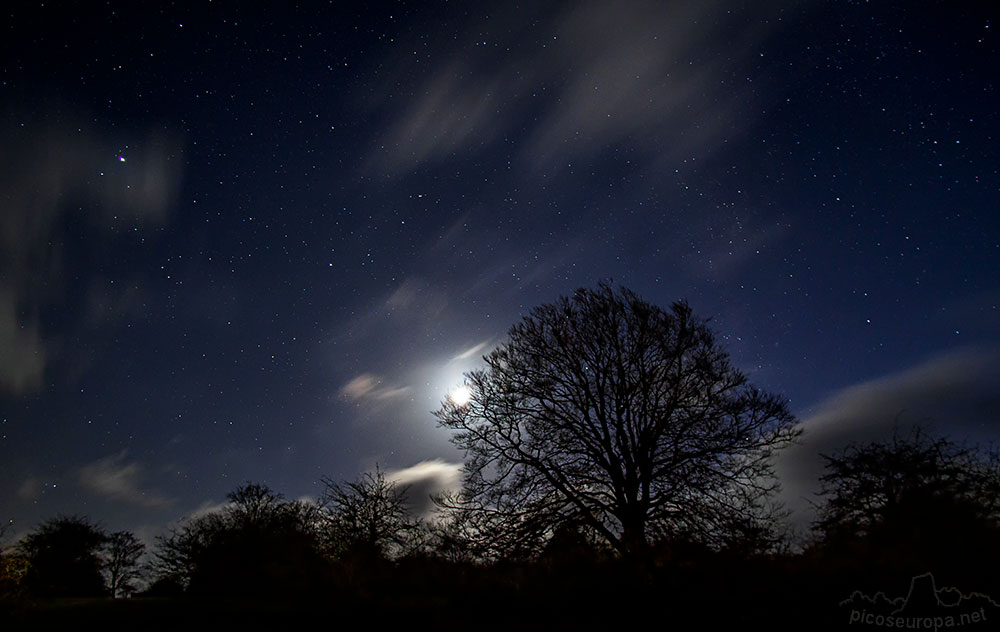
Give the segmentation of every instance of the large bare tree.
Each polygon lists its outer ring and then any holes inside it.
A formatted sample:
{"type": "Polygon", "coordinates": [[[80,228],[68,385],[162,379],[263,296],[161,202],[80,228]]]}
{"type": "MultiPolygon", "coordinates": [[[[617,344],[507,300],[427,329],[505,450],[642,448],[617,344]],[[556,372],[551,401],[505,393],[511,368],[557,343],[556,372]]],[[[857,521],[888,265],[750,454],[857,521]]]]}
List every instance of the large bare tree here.
{"type": "Polygon", "coordinates": [[[453,442],[467,452],[462,491],[441,504],[457,512],[465,533],[473,534],[498,552],[529,551],[568,522],[591,530],[624,555],[639,553],[655,539],[682,535],[716,543],[736,533],[758,532],[768,518],[763,512],[776,485],[771,470],[771,456],[799,434],[784,399],[751,386],[744,374],[733,366],[709,327],[682,301],[665,310],[644,301],[633,292],[606,283],[538,307],[510,330],[508,340],[484,358],[487,368],[466,373],[469,401],[446,400],[436,414],[442,426],[454,430],[453,442]]]}

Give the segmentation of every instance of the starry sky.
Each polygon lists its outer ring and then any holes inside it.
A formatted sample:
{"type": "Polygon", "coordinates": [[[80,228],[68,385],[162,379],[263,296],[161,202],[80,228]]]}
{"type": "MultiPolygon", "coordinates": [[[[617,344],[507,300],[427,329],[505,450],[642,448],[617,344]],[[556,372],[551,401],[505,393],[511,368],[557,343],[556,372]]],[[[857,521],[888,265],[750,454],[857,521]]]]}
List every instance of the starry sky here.
{"type": "Polygon", "coordinates": [[[1000,181],[996,35],[988,2],[706,2],[355,3],[12,3],[3,8],[0,62],[0,515],[21,533],[57,513],[80,514],[149,539],[171,521],[215,505],[244,480],[262,482],[292,498],[318,496],[321,478],[350,479],[377,465],[423,492],[454,484],[462,458],[430,413],[532,307],[608,278],[665,307],[682,298],[711,323],[734,362],[759,386],[785,395],[807,433],[778,463],[791,506],[813,490],[818,452],[884,434],[895,423],[926,423],[952,437],[987,443],[1000,431],[1000,181]]]}

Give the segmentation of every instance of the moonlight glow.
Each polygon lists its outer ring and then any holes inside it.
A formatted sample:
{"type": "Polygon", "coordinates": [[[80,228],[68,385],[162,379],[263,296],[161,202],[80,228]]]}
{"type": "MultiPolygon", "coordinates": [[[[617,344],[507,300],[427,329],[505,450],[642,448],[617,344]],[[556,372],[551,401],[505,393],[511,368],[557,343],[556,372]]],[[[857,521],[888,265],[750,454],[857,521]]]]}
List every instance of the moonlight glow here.
{"type": "Polygon", "coordinates": [[[469,402],[471,395],[471,393],[468,387],[463,385],[456,388],[450,392],[448,396],[452,403],[453,403],[457,406],[463,406],[469,402]]]}

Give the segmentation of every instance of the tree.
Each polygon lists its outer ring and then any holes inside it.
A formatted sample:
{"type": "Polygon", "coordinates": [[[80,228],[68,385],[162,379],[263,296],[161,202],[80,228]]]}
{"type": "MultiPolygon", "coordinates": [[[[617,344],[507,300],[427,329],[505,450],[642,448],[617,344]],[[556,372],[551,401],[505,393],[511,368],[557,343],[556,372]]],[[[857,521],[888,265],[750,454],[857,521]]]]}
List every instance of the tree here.
{"type": "Polygon", "coordinates": [[[325,489],[320,502],[325,517],[330,545],[338,556],[357,556],[368,559],[385,559],[395,553],[404,553],[410,543],[409,537],[419,528],[419,522],[409,515],[405,494],[407,489],[386,478],[385,473],[376,466],[375,473],[367,472],[353,482],[339,483],[327,479],[323,480],[325,489]]]}
{"type": "Polygon", "coordinates": [[[584,289],[537,308],[509,331],[509,340],[484,358],[488,368],[466,373],[469,401],[446,400],[436,414],[441,426],[457,431],[451,440],[466,452],[462,494],[441,500],[443,506],[466,514],[488,549],[508,551],[536,551],[561,523],[573,522],[593,529],[622,555],[643,553],[652,539],[694,534],[707,542],[723,542],[731,524],[767,524],[769,517],[760,510],[775,488],[770,457],[799,434],[784,401],[751,386],[743,373],[734,368],[705,322],[695,317],[687,303],[677,302],[668,311],[644,302],[635,293],[603,283],[596,290],[584,289]]]}
{"type": "Polygon", "coordinates": [[[27,558],[15,551],[9,550],[4,541],[13,524],[13,520],[0,524],[0,616],[2,616],[5,607],[18,600],[22,593],[22,584],[29,568],[27,558]]]}
{"type": "Polygon", "coordinates": [[[175,585],[188,589],[194,576],[198,574],[203,558],[211,548],[217,535],[228,529],[222,512],[212,512],[198,517],[182,519],[177,526],[171,527],[168,534],[157,537],[157,549],[154,555],[153,569],[157,578],[153,585],[175,585]]]}
{"type": "Polygon", "coordinates": [[[100,527],[89,522],[88,518],[73,516],[61,516],[44,522],[22,540],[20,547],[27,561],[27,571],[24,581],[28,590],[35,595],[49,597],[92,597],[106,594],[102,571],[101,551],[108,537],[100,527]]]}
{"type": "Polygon", "coordinates": [[[958,547],[970,545],[984,555],[983,541],[996,539],[1000,522],[1000,463],[996,454],[986,454],[944,437],[931,436],[923,427],[915,426],[905,433],[896,427],[890,440],[865,443],[852,443],[836,454],[824,455],[826,473],[820,477],[822,502],[814,528],[827,546],[867,540],[876,551],[897,550],[912,558],[917,550],[926,553],[945,546],[947,556],[954,557],[958,547]]]}
{"type": "Polygon", "coordinates": [[[112,597],[116,598],[122,595],[129,595],[135,591],[134,581],[140,578],[142,574],[139,561],[145,551],[145,545],[136,538],[131,532],[120,531],[111,534],[108,538],[105,548],[106,557],[104,567],[108,587],[112,597]]]}
{"type": "Polygon", "coordinates": [[[298,501],[285,501],[282,495],[261,484],[247,483],[228,494],[229,504],[220,510],[184,521],[159,541],[156,557],[156,569],[160,585],[181,585],[191,594],[224,594],[248,596],[293,595],[320,589],[325,571],[317,529],[318,513],[314,506],[298,501]]]}

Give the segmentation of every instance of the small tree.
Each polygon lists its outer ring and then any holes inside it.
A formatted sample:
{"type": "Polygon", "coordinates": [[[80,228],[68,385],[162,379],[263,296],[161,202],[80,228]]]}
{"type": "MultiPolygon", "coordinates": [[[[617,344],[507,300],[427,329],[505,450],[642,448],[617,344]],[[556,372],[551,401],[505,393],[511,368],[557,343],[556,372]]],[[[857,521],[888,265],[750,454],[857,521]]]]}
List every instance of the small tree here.
{"type": "Polygon", "coordinates": [[[91,597],[107,594],[102,574],[103,562],[100,554],[108,538],[100,527],[91,523],[87,518],[75,516],[61,516],[44,522],[22,540],[20,546],[28,566],[24,583],[31,593],[47,597],[91,597]]]}
{"type": "Polygon", "coordinates": [[[826,473],[820,477],[822,502],[814,527],[824,538],[865,537],[886,529],[898,527],[912,530],[921,524],[944,524],[950,521],[971,520],[995,524],[1000,517],[1000,472],[996,455],[988,455],[943,437],[930,436],[924,428],[915,426],[906,434],[896,427],[890,440],[865,443],[852,443],[836,454],[824,455],[826,473]]]}
{"type": "Polygon", "coordinates": [[[325,490],[320,501],[327,525],[326,529],[331,547],[338,556],[357,556],[370,559],[382,559],[405,552],[410,543],[409,537],[419,528],[419,522],[409,515],[405,494],[407,489],[386,478],[385,473],[376,467],[375,473],[367,472],[353,482],[341,483],[323,479],[325,490]]]}
{"type": "Polygon", "coordinates": [[[825,455],[826,473],[820,478],[822,502],[814,528],[818,537],[811,550],[835,566],[869,574],[874,571],[906,576],[932,569],[936,572],[957,574],[967,581],[995,581],[995,567],[1000,561],[1000,470],[997,455],[984,453],[943,437],[933,437],[918,426],[904,434],[897,428],[889,440],[850,444],[835,455],[825,455]]]}
{"type": "Polygon", "coordinates": [[[688,534],[719,545],[734,524],[768,525],[765,502],[775,488],[770,457],[799,434],[783,399],[752,387],[743,373],[733,367],[708,326],[683,302],[667,310],[648,304],[631,291],[602,284],[596,290],[580,289],[574,295],[537,308],[510,330],[508,341],[484,358],[488,368],[465,374],[471,396],[467,402],[445,401],[437,416],[442,426],[455,431],[452,441],[466,451],[462,493],[442,504],[469,515],[472,528],[493,551],[537,551],[559,526],[568,523],[586,525],[622,554],[641,554],[652,540],[688,534]]]}
{"type": "Polygon", "coordinates": [[[145,551],[145,545],[136,538],[131,532],[119,531],[110,535],[105,546],[105,558],[104,568],[108,587],[113,598],[132,594],[136,589],[134,582],[142,576],[140,560],[145,551]]]}

